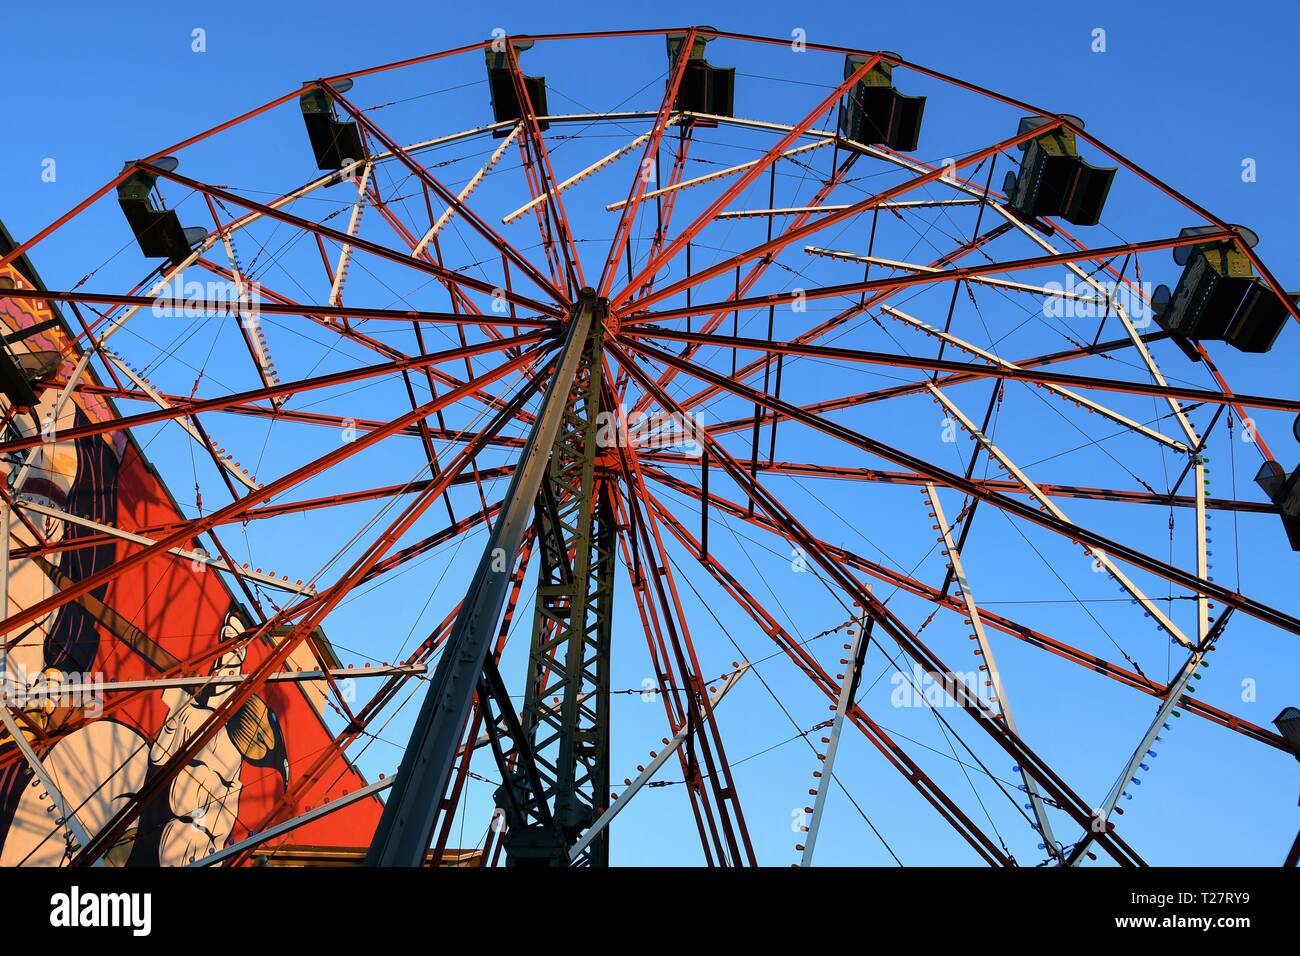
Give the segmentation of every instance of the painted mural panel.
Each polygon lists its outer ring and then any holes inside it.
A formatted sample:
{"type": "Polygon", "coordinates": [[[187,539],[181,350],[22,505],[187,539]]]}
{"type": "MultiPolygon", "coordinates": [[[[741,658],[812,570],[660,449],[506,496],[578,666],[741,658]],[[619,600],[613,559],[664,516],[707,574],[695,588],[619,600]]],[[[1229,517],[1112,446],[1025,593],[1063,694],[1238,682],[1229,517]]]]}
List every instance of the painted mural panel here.
{"type": "MultiPolygon", "coordinates": [[[[0,671],[11,698],[22,702],[23,731],[86,832],[95,833],[197,729],[235,686],[169,688],[140,695],[54,693],[95,680],[142,680],[162,674],[225,644],[228,649],[183,672],[235,674],[252,670],[273,651],[269,641],[237,642],[251,620],[217,573],[185,558],[168,556],[146,562],[10,635],[0,650],[0,671]]],[[[174,502],[135,444],[119,432],[60,441],[66,429],[116,416],[103,399],[79,393],[59,409],[59,388],[49,388],[33,409],[12,411],[3,397],[6,437],[42,433],[50,439],[12,461],[0,462],[9,488],[22,502],[11,525],[7,614],[25,609],[114,562],[137,546],[101,534],[83,520],[141,533],[183,520],[174,502]]],[[[266,684],[141,816],[130,835],[109,854],[117,865],[179,865],[201,857],[253,832],[314,759],[333,743],[312,695],[296,682],[266,684]]],[[[11,737],[0,727],[0,865],[62,865],[75,853],[75,837],[58,822],[50,798],[11,737]]],[[[373,831],[381,805],[371,798],[294,831],[293,844],[354,847],[373,831]]],[[[54,318],[46,302],[4,296],[5,278],[20,288],[32,287],[22,274],[10,267],[0,274],[0,331],[6,335],[54,318]]],[[[61,376],[70,374],[77,355],[66,326],[60,324],[7,346],[14,355],[57,350],[62,356],[61,376]]],[[[339,757],[301,801],[312,807],[364,784],[358,773],[339,757]]]]}

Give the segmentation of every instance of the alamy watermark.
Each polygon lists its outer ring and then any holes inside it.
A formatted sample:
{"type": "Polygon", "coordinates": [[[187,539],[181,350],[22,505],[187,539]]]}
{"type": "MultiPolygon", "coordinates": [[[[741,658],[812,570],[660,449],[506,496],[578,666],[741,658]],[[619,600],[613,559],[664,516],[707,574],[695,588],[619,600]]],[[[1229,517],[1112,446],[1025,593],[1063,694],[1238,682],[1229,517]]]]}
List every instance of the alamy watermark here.
{"type": "Polygon", "coordinates": [[[151,911],[152,898],[149,892],[107,892],[85,891],[74,884],[67,893],[54,893],[50,899],[49,925],[56,928],[128,928],[136,938],[150,935],[152,926],[151,911]]]}
{"type": "Polygon", "coordinates": [[[994,716],[997,712],[996,700],[991,687],[986,686],[988,671],[976,671],[962,673],[950,672],[937,679],[918,665],[913,663],[911,673],[899,671],[891,676],[892,691],[890,697],[891,706],[898,708],[915,708],[919,707],[946,708],[963,706],[958,702],[978,698],[988,709],[988,716],[994,716]]]}
{"type": "Polygon", "coordinates": [[[80,710],[88,717],[98,717],[103,713],[106,685],[105,674],[98,672],[67,672],[55,669],[47,669],[29,677],[25,669],[11,660],[0,675],[0,702],[28,711],[52,712],[55,708],[70,708],[80,710]]]}
{"type": "Polygon", "coordinates": [[[1153,319],[1150,301],[1154,288],[1149,282],[1134,283],[1128,282],[1117,283],[1094,279],[1085,280],[1069,272],[1064,283],[1053,281],[1045,283],[1043,287],[1049,294],[1043,297],[1043,315],[1052,318],[1101,318],[1122,311],[1137,328],[1146,328],[1153,319]]]}
{"type": "Polygon", "coordinates": [[[700,457],[703,453],[706,431],[701,413],[653,411],[630,416],[624,408],[617,412],[603,411],[597,414],[596,444],[598,448],[630,447],[659,450],[676,449],[691,457],[700,457]]]}
{"type": "Polygon", "coordinates": [[[257,324],[259,316],[260,287],[257,282],[238,283],[228,280],[186,280],[183,273],[177,273],[156,290],[151,308],[156,317],[177,317],[181,312],[220,315],[237,313],[244,324],[252,326],[257,324]]]}

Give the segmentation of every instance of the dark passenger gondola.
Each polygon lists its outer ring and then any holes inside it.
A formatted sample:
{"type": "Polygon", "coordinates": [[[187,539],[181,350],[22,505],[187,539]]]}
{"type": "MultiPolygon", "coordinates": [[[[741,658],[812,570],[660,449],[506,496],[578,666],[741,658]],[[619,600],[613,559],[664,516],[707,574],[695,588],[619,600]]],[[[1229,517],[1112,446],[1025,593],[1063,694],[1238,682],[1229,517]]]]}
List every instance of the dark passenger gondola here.
{"type": "MultiPolygon", "coordinates": [[[[1185,268],[1172,294],[1166,285],[1158,286],[1152,296],[1152,305],[1158,323],[1174,336],[1186,340],[1222,340],[1243,352],[1262,353],[1271,348],[1288,317],[1287,305],[1267,284],[1257,277],[1249,258],[1234,239],[1220,240],[1174,248],[1174,261],[1185,268]]],[[[1199,226],[1181,229],[1180,237],[1220,232],[1217,226],[1199,226]]],[[[1251,230],[1237,227],[1245,243],[1252,249],[1259,239],[1251,230]]]]}
{"type": "MultiPolygon", "coordinates": [[[[1008,173],[1003,186],[1010,208],[1024,218],[1061,217],[1076,225],[1094,225],[1099,222],[1116,170],[1112,167],[1094,167],[1078,155],[1075,132],[1067,126],[1060,126],[1020,144],[1020,148],[1025,154],[1017,173],[1008,173]]],[[[1048,122],[1046,117],[1023,117],[1020,122],[1018,133],[1025,133],[1048,122]]],[[[1084,122],[1076,117],[1066,117],[1082,130],[1084,122]]]]}
{"type": "MultiPolygon", "coordinates": [[[[13,408],[28,409],[38,404],[40,397],[38,389],[44,381],[52,377],[60,367],[61,357],[58,351],[48,350],[25,352],[15,352],[10,349],[11,345],[58,325],[57,320],[47,320],[0,337],[0,390],[13,408]]],[[[0,276],[0,294],[14,286],[13,280],[5,276],[0,276]]]]}
{"type": "MultiPolygon", "coordinates": [[[[137,168],[117,188],[118,201],[144,255],[151,258],[164,257],[174,264],[182,263],[190,254],[193,245],[208,233],[201,227],[182,228],[175,210],[168,210],[154,189],[157,175],[137,168]]],[[[166,171],[175,170],[179,164],[174,157],[163,157],[152,164],[166,171]]]]}
{"type": "MultiPolygon", "coordinates": [[[[688,61],[675,99],[674,110],[727,117],[734,117],[734,85],[735,69],[712,66],[705,58],[705,47],[714,37],[697,34],[688,56],[688,61]]],[[[670,70],[675,67],[679,50],[686,38],[686,33],[674,33],[667,36],[668,61],[670,70]]],[[[717,125],[708,121],[695,120],[698,126],[717,125]]]]}
{"type": "MultiPolygon", "coordinates": [[[[485,54],[494,120],[498,123],[514,122],[522,118],[523,112],[510,65],[510,58],[506,50],[496,50],[494,44],[485,49],[485,54]]],[[[541,117],[548,114],[545,77],[522,75],[522,80],[534,116],[541,117]]],[[[511,40],[516,57],[533,46],[533,41],[525,39],[511,40]]],[[[507,127],[493,132],[494,137],[503,138],[511,133],[507,127]]],[[[548,122],[538,119],[538,128],[543,131],[549,128],[548,122]]]]}
{"type": "MultiPolygon", "coordinates": [[[[314,88],[300,95],[299,103],[318,168],[322,170],[338,171],[366,157],[366,152],[356,123],[352,121],[342,121],[338,117],[335,105],[326,92],[319,88],[314,88]]],[[[345,93],[353,87],[350,78],[335,82],[334,87],[339,93],[345,93]]]]}
{"type": "MultiPolygon", "coordinates": [[[[849,93],[840,117],[841,131],[848,139],[867,145],[885,146],[895,151],[910,152],[917,149],[926,97],[901,94],[893,85],[891,63],[880,61],[857,82],[849,93]]],[[[852,76],[869,58],[862,55],[848,55],[845,60],[844,79],[852,76]]]]}

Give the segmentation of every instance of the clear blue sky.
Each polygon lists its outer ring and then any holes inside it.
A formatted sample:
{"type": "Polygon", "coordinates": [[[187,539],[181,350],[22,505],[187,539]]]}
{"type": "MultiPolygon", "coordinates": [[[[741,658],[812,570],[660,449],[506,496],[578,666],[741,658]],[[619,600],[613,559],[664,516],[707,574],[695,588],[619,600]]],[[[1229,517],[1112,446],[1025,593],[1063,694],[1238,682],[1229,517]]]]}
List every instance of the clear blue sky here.
{"type": "MultiPolygon", "coordinates": [[[[78,1],[20,5],[5,13],[9,135],[0,157],[0,217],[21,241],[115,174],[121,162],[183,139],[314,78],[479,40],[498,26],[514,34],[701,24],[782,37],[803,28],[809,40],[887,50],[1040,106],[1085,117],[1089,130],[1225,219],[1248,225],[1263,237],[1259,250],[1288,288],[1299,288],[1300,194],[1293,175],[1300,142],[1293,92],[1297,9],[1291,3],[1177,3],[832,5],[664,3],[654,8],[611,4],[448,4],[388,2],[367,6],[242,0],[134,13],[78,1]],[[195,28],[206,31],[206,53],[190,50],[195,28]],[[42,182],[42,161],[57,161],[57,180],[42,182]],[[1241,181],[1246,158],[1256,160],[1257,181],[1241,181]],[[1106,52],[1091,51],[1097,28],[1105,30],[1106,52]]],[[[1288,757],[1192,717],[1181,719],[1122,823],[1129,840],[1154,864],[1277,864],[1296,831],[1297,764],[1288,757]]],[[[1006,639],[995,644],[1027,737],[1087,799],[1101,800],[1153,711],[1152,700],[1006,639]]],[[[793,863],[791,810],[803,805],[813,757],[792,735],[826,717],[824,701],[800,689],[797,676],[775,659],[758,665],[766,683],[747,677],[721,717],[761,862],[793,863]],[[768,686],[791,708],[790,720],[775,705],[768,686]]],[[[999,607],[1000,601],[1064,595],[1007,522],[989,513],[971,559],[984,569],[976,596],[1032,625],[1120,662],[1117,642],[1160,678],[1172,659],[1147,621],[1097,606],[1105,625],[1060,605],[999,607]]],[[[1206,699],[1265,727],[1284,704],[1300,703],[1300,640],[1238,616],[1199,689],[1206,699]],[[1241,699],[1246,680],[1256,681],[1257,699],[1241,699]]],[[[972,863],[974,858],[876,752],[850,733],[838,767],[849,791],[905,863],[972,863]]],[[[405,636],[454,599],[467,561],[445,554],[385,615],[372,605],[343,609],[329,629],[347,659],[389,658],[405,636]]],[[[281,155],[306,149],[296,119],[284,113],[183,165],[201,180],[280,192],[308,177],[265,172],[281,155]]],[[[928,525],[892,511],[917,508],[914,489],[890,498],[773,479],[792,506],[848,519],[849,528],[825,533],[848,546],[928,534],[928,525]]],[[[523,61],[526,71],[546,73],[574,101],[609,108],[665,69],[660,42],[646,41],[623,54],[562,62],[538,49],[523,61]]],[[[614,860],[623,863],[694,862],[699,854],[681,787],[664,787],[639,796],[615,836],[614,860]]],[[[842,619],[816,581],[781,577],[786,557],[732,540],[715,531],[732,567],[760,574],[755,590],[795,633],[810,637],[842,619]]],[[[888,674],[866,703],[977,821],[1001,797],[984,781],[978,800],[931,715],[890,709],[888,674]]],[[[1246,516],[1238,529],[1242,589],[1293,613],[1296,555],[1287,550],[1274,519],[1246,516]]],[[[710,674],[737,658],[728,635],[756,662],[773,650],[702,574],[684,596],[710,674]]],[[[115,208],[100,213],[105,232],[61,235],[32,254],[50,287],[69,287],[126,243],[115,208]]],[[[816,90],[763,84],[765,66],[719,41],[717,62],[738,64],[738,114],[790,121],[815,101],[816,90]]],[[[1271,355],[1249,360],[1221,347],[1215,359],[1240,391],[1294,395],[1295,329],[1288,329],[1271,355]]],[[[850,803],[835,792],[819,862],[881,864],[893,862],[850,803]]],[[[615,699],[615,779],[631,772],[662,734],[662,710],[627,694],[615,699]]],[[[1123,235],[1149,238],[1184,224],[1149,193],[1117,185],[1105,221],[1123,235]]],[[[940,114],[937,98],[928,113],[947,136],[921,152],[934,161],[1010,136],[1015,126],[987,125],[984,113],[940,114]]],[[[481,115],[463,116],[435,98],[403,112],[401,133],[414,140],[487,122],[485,93],[474,89],[481,115]]],[[[1070,512],[1116,535],[1129,532],[1160,556],[1169,545],[1165,514],[1119,515],[1080,504],[1070,512]]],[[[648,671],[635,620],[621,618],[615,688],[637,688],[648,671]]],[[[191,478],[185,442],[163,435],[151,450],[183,501],[191,478]]],[[[356,101],[366,106],[440,86],[419,77],[357,83],[356,101]]],[[[1003,804],[991,816],[1022,864],[1038,862],[1033,833],[1003,804]]],[[[1229,455],[1237,455],[1237,493],[1255,499],[1253,450],[1236,445],[1217,450],[1216,480],[1229,481],[1229,455]]],[[[939,621],[926,636],[960,670],[968,659],[961,626],[939,621]]],[[[1124,472],[1119,463],[1080,461],[1047,479],[1101,484],[1124,472]]],[[[949,717],[1001,780],[1011,780],[1010,764],[958,715],[949,717]]],[[[898,550],[897,560],[928,582],[943,577],[928,543],[898,550]]],[[[1300,459],[1287,419],[1274,416],[1264,432],[1285,466],[1300,459]]],[[[782,454],[791,460],[835,460],[825,443],[788,433],[782,454]]],[[[909,406],[919,417],[875,424],[899,444],[912,432],[931,429],[929,406],[909,406]]],[[[269,474],[302,460],[305,447],[262,444],[269,474]]],[[[464,839],[478,839],[491,787],[477,784],[464,839]]],[[[399,753],[380,742],[362,760],[366,773],[392,772],[399,753]]],[[[339,534],[304,527],[301,550],[319,555],[339,534]]],[[[147,362],[166,330],[122,342],[147,362]]],[[[109,269],[92,288],[120,288],[144,272],[109,269]]],[[[1026,413],[1013,437],[1026,440],[1053,421],[1026,413]]],[[[266,435],[243,422],[232,429],[256,454],[266,435]]],[[[1233,582],[1234,548],[1220,545],[1220,580],[1233,582]]],[[[914,629],[929,611],[900,599],[899,611],[914,629]]],[[[809,376],[790,381],[810,401],[818,383],[809,376]]],[[[1054,435],[1041,457],[1079,443],[1054,435]]],[[[468,82],[482,79],[476,54],[463,65],[468,82]]],[[[399,717],[382,736],[401,741],[407,722],[399,717]]],[[[254,547],[284,547],[253,528],[254,547]]],[[[1229,515],[1215,519],[1223,541],[1232,538],[1229,515]]],[[[817,644],[817,658],[832,667],[836,651],[817,644]]],[[[1157,282],[1177,278],[1162,253],[1160,269],[1157,282]]],[[[310,572],[316,565],[306,553],[289,571],[310,572]]],[[[825,81],[837,80],[838,61],[827,56],[825,81]]],[[[879,654],[868,662],[872,678],[888,664],[879,654]]],[[[552,112],[578,108],[553,93],[552,112]]],[[[658,105],[653,87],[633,108],[658,105]]],[[[361,472],[338,478],[360,484],[372,477],[361,472]]],[[[1073,840],[1072,828],[1059,818],[1062,840],[1073,840]]],[[[1098,583],[1089,596],[1116,595],[1098,583]]],[[[1178,528],[1185,564],[1187,527],[1178,528]]]]}

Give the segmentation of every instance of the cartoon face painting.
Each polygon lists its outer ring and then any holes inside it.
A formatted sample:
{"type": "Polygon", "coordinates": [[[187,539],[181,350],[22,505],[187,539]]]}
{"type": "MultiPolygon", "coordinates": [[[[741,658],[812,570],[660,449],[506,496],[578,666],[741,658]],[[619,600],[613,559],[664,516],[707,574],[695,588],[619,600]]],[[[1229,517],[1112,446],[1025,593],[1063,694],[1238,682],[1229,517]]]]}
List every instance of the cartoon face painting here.
{"type": "MultiPolygon", "coordinates": [[[[169,786],[165,798],[147,809],[140,823],[112,853],[113,862],[185,866],[225,846],[237,823],[243,762],[277,767],[287,785],[288,766],[278,720],[262,698],[255,695],[185,768],[169,786]]],[[[240,676],[246,652],[243,647],[234,647],[215,662],[210,675],[214,683],[187,688],[170,688],[161,694],[168,710],[158,734],[151,740],[136,728],[111,720],[94,721],[59,740],[42,761],[86,832],[95,833],[191,737],[237,685],[214,681],[240,676]]],[[[0,865],[62,865],[71,851],[66,830],[53,819],[51,797],[34,778],[23,790],[0,853],[0,865]]],[[[232,612],[223,630],[222,641],[233,642],[245,630],[246,622],[232,612]]]]}
{"type": "MultiPolygon", "coordinates": [[[[233,679],[254,670],[275,649],[269,637],[247,638],[254,620],[216,573],[178,557],[163,554],[8,634],[0,651],[0,672],[12,711],[23,716],[22,731],[85,833],[94,835],[165,766],[239,686],[233,679]],[[151,679],[180,671],[188,678],[186,685],[138,693],[119,705],[113,692],[64,699],[57,690],[95,682],[151,679]],[[185,671],[181,661],[201,661],[185,671]]],[[[181,511],[137,447],[121,431],[66,439],[70,430],[116,414],[103,400],[76,393],[61,403],[59,386],[42,390],[35,407],[11,410],[0,396],[4,441],[41,435],[39,445],[0,460],[0,474],[14,502],[9,529],[7,615],[29,608],[112,564],[129,546],[104,540],[88,523],[131,531],[183,521],[181,511]],[[95,546],[78,546],[78,538],[98,535],[95,546]]],[[[331,735],[310,697],[296,684],[268,684],[251,697],[141,813],[137,821],[105,858],[110,865],[186,865],[244,837],[273,811],[296,781],[293,754],[315,755],[330,746],[331,735]]],[[[59,818],[50,795],[8,733],[0,727],[0,865],[65,866],[78,849],[72,826],[59,818]]],[[[28,327],[52,316],[44,303],[6,298],[0,286],[0,332],[28,327]]],[[[9,347],[63,351],[62,377],[69,375],[77,354],[65,329],[58,326],[9,347]]],[[[361,785],[360,776],[343,760],[327,784],[305,794],[312,800],[361,785]]],[[[343,818],[303,833],[328,844],[330,828],[347,826],[343,818]]],[[[353,815],[372,827],[378,804],[358,804],[353,815]]]]}

